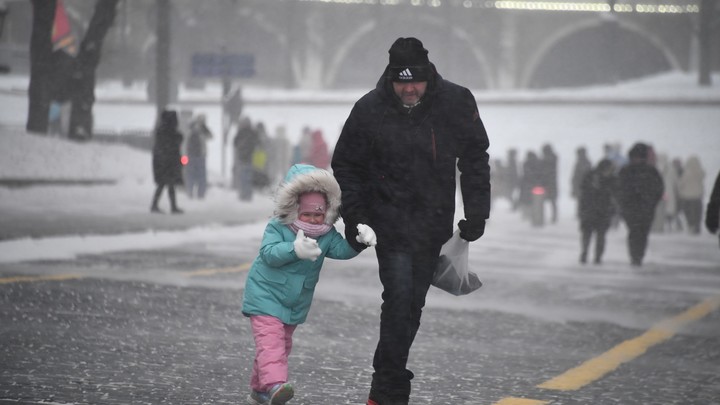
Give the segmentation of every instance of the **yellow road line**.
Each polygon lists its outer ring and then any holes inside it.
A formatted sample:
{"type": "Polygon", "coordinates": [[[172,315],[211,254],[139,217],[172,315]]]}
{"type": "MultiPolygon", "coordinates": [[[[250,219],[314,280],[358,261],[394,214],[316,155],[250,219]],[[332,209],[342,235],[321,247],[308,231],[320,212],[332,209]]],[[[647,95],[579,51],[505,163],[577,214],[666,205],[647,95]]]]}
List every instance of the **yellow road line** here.
{"type": "Polygon", "coordinates": [[[678,315],[657,324],[640,336],[623,342],[599,356],[589,360],[568,371],[539,385],[539,388],[565,391],[578,389],[592,382],[601,378],[621,365],[638,357],[643,354],[651,347],[672,338],[680,329],[689,323],[698,320],[716,310],[720,307],[720,295],[705,300],[697,305],[678,315]]]}
{"type": "MultiPolygon", "coordinates": [[[[0,278],[0,284],[5,284],[27,282],[54,281],[59,281],[84,278],[82,275],[76,274],[61,274],[57,275],[29,276],[20,276],[0,278]]],[[[210,276],[219,274],[236,273],[248,270],[252,263],[246,263],[239,266],[211,269],[200,269],[183,273],[184,276],[189,277],[195,277],[210,276]]]]}
{"type": "Polygon", "coordinates": [[[59,281],[82,278],[82,276],[77,274],[60,274],[58,275],[32,276],[18,276],[14,277],[0,278],[0,284],[5,284],[25,282],[55,281],[59,281]]]}
{"type": "Polygon", "coordinates": [[[246,263],[241,265],[232,267],[211,269],[201,269],[193,271],[186,272],[183,274],[187,277],[194,277],[209,276],[218,274],[231,273],[235,273],[245,271],[249,269],[252,263],[246,263]]]}
{"type": "Polygon", "coordinates": [[[509,398],[504,398],[494,404],[495,405],[542,405],[549,404],[549,401],[545,401],[532,399],[523,398],[507,397],[509,398]]]}

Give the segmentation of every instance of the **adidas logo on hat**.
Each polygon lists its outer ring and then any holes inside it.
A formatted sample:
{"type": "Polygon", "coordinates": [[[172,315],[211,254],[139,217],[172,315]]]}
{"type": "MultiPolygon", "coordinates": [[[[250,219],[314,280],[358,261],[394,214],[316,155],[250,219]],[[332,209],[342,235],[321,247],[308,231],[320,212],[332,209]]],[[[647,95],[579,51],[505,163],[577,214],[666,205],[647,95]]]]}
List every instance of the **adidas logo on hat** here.
{"type": "Polygon", "coordinates": [[[398,78],[401,80],[412,80],[413,78],[412,74],[410,70],[411,69],[406,68],[398,74],[398,78]]]}

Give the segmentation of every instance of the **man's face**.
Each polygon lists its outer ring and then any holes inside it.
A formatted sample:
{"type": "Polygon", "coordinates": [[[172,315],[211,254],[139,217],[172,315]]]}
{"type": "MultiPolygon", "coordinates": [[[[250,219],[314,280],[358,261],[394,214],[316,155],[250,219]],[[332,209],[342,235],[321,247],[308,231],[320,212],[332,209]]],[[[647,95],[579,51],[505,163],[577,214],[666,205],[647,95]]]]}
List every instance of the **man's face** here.
{"type": "Polygon", "coordinates": [[[421,82],[394,82],[392,83],[395,94],[399,97],[404,105],[411,106],[418,103],[425,93],[427,86],[427,81],[423,81],[421,82]]]}

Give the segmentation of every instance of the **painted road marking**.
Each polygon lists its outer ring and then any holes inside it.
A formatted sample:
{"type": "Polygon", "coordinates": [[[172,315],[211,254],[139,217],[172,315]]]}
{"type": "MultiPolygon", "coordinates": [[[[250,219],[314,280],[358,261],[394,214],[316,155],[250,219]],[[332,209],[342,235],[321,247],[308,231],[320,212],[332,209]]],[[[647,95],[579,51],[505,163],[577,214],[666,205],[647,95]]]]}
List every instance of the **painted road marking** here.
{"type": "Polygon", "coordinates": [[[508,397],[501,400],[495,403],[495,405],[542,405],[549,404],[549,401],[545,401],[532,399],[508,397]]]}
{"type": "MultiPolygon", "coordinates": [[[[76,274],[61,274],[57,275],[31,276],[21,276],[0,278],[0,284],[5,284],[27,282],[54,281],[59,281],[84,278],[82,275],[76,274]]],[[[192,271],[184,272],[182,276],[189,277],[195,277],[210,276],[219,274],[236,273],[246,271],[250,268],[252,263],[246,263],[241,265],[232,267],[209,269],[201,269],[192,271]]]]}
{"type": "Polygon", "coordinates": [[[670,339],[682,328],[691,322],[698,320],[716,310],[720,307],[720,295],[706,299],[697,305],[674,317],[660,322],[643,334],[635,338],[623,342],[599,356],[589,360],[566,372],[539,385],[539,388],[564,391],[575,390],[601,378],[614,370],[622,364],[630,361],[645,353],[649,348],[670,339]]]}
{"type": "Polygon", "coordinates": [[[252,263],[246,263],[241,265],[237,266],[223,268],[211,269],[203,269],[192,271],[186,272],[183,274],[187,277],[196,277],[209,276],[218,274],[233,273],[242,272],[248,270],[251,266],[252,263]]]}
{"type": "Polygon", "coordinates": [[[79,279],[83,276],[76,274],[60,274],[58,275],[30,276],[20,276],[14,277],[0,278],[0,284],[5,284],[27,282],[56,281],[60,281],[74,279],[79,279]]]}
{"type": "MultiPolygon", "coordinates": [[[[661,321],[643,334],[635,338],[623,342],[599,356],[589,360],[574,368],[537,386],[544,389],[565,391],[576,390],[601,378],[605,375],[613,371],[622,364],[630,361],[645,353],[649,348],[672,338],[677,332],[690,323],[700,319],[720,308],[720,295],[707,299],[675,317],[661,321]]],[[[496,405],[540,405],[549,404],[551,401],[546,401],[523,398],[506,397],[493,404],[496,405]]]]}

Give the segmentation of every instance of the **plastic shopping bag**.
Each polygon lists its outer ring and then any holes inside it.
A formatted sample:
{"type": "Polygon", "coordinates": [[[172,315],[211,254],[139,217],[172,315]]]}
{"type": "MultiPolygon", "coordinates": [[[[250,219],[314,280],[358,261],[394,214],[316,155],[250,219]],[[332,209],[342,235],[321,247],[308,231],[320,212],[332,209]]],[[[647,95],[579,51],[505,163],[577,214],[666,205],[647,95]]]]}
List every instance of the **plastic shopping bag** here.
{"type": "Polygon", "coordinates": [[[480,288],[482,284],[477,275],[469,270],[468,257],[469,242],[460,238],[458,229],[453,235],[441,248],[438,265],[433,278],[432,285],[454,295],[459,296],[468,294],[480,288]]]}

